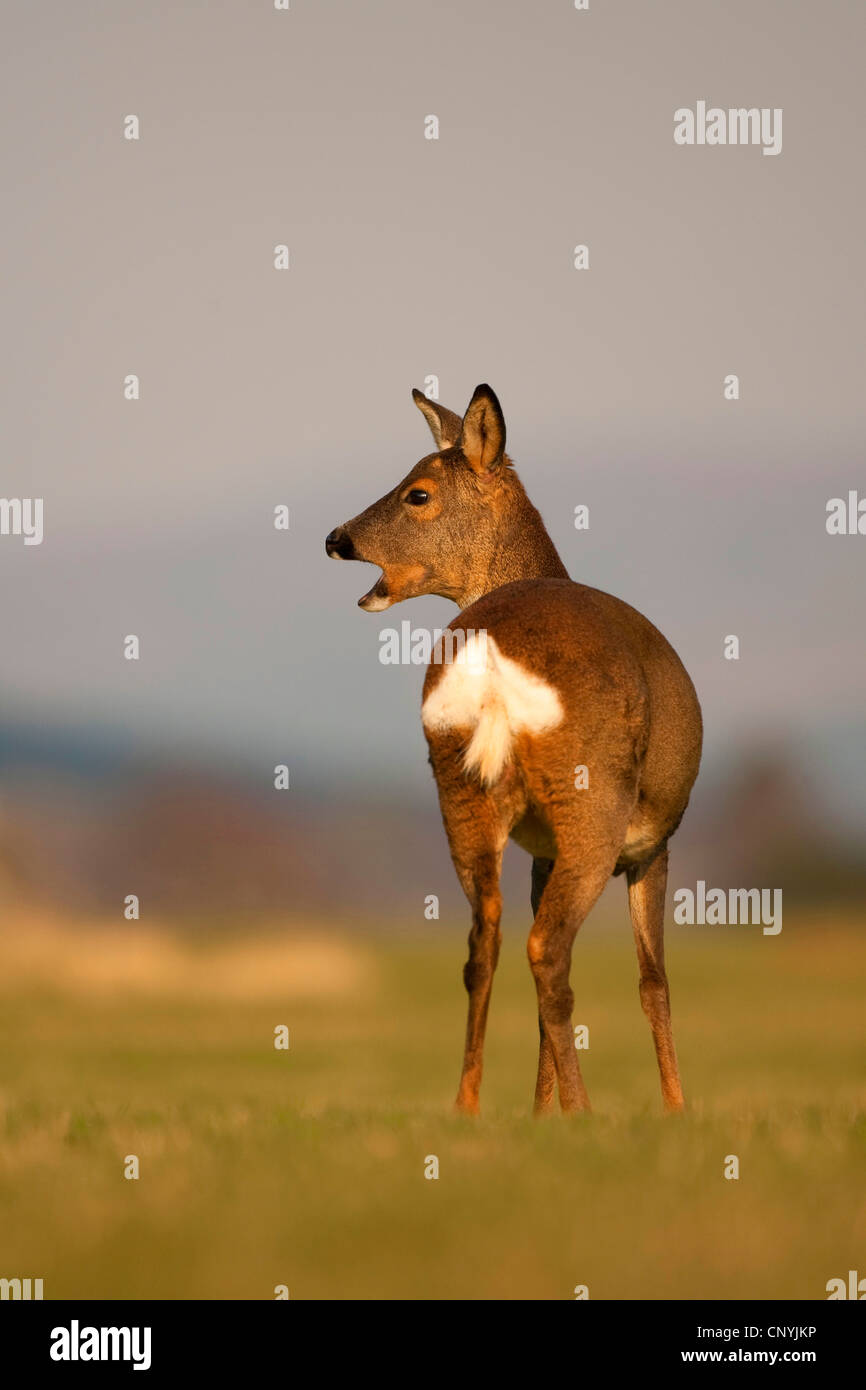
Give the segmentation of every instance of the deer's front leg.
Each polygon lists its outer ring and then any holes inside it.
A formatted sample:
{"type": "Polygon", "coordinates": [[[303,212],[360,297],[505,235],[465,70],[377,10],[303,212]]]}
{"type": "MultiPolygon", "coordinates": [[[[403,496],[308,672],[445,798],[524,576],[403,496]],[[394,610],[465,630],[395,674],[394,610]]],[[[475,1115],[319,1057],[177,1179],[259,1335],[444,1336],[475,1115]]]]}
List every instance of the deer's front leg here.
{"type": "Polygon", "coordinates": [[[469,896],[473,906],[473,919],[469,939],[469,958],[464,968],[464,981],[469,997],[468,1015],[463,1066],[456,1105],[461,1113],[476,1115],[479,1111],[479,1092],[482,1075],[484,1039],[493,977],[497,965],[501,941],[500,923],[502,902],[498,881],[498,868],[483,863],[472,870],[469,896]]]}
{"type": "Polygon", "coordinates": [[[472,925],[469,937],[469,957],[462,974],[469,999],[463,1064],[456,1105],[460,1113],[476,1115],[479,1110],[479,1092],[482,1073],[484,1037],[493,978],[498,959],[501,939],[500,926],[502,902],[499,884],[502,857],[508,834],[508,808],[493,793],[465,775],[463,756],[471,731],[459,727],[428,734],[430,757],[439,792],[440,807],[456,873],[472,909],[472,925]]]}

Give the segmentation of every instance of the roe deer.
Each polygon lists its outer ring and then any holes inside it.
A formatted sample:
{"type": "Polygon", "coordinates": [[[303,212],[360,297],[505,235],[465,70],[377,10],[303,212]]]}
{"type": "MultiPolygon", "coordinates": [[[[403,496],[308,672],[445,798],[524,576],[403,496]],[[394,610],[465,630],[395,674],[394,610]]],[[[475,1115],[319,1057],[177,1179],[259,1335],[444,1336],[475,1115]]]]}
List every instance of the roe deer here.
{"type": "Polygon", "coordinates": [[[452,662],[430,662],[424,684],[422,718],[453,862],[473,913],[464,981],[470,1001],[458,1110],[478,1113],[485,1024],[501,938],[500,859],[509,836],[532,856],[532,925],[527,950],[537,990],[540,1039],[535,1112],[551,1110],[556,1086],[565,1112],[589,1109],[570,1023],[574,999],[569,982],[573,938],[611,875],[625,873],[638,958],[640,999],[652,1029],[666,1110],[684,1108],[672,1031],[662,942],[668,841],[682,818],[699,766],[702,737],[701,710],[691,681],[672,647],[647,619],[618,598],[571,581],[505,450],[505,426],[498,399],[488,385],[479,385],[462,419],[415,389],[412,397],[428,421],[436,446],[391,492],[327,536],[328,555],[380,565],[383,574],[358,604],[373,613],[409,597],[432,593],[453,599],[463,611],[449,626],[464,638],[452,662]]]}

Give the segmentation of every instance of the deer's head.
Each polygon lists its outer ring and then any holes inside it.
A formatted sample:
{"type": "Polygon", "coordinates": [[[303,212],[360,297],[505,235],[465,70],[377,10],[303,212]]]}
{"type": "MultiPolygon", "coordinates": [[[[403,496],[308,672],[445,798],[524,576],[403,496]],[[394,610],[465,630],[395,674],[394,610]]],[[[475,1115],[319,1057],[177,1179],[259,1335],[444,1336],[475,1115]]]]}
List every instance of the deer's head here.
{"type": "Polygon", "coordinates": [[[485,591],[484,578],[491,569],[507,493],[510,463],[505,454],[505,425],[498,399],[488,385],[478,385],[463,418],[415,389],[412,397],[428,422],[437,450],[421,460],[395,488],[356,517],[333,530],[326,539],[326,551],[330,557],[362,561],[379,566],[383,574],[358,603],[367,612],[379,612],[404,599],[430,593],[450,598],[464,606],[485,591]]]}

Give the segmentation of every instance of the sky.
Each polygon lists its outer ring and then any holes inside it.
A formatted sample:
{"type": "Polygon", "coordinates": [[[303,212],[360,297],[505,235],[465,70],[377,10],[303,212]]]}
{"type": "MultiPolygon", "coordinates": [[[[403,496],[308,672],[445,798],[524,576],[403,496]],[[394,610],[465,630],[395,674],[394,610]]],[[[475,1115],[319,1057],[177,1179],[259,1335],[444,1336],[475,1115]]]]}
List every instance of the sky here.
{"type": "Polygon", "coordinates": [[[657,623],[685,660],[704,706],[708,760],[724,768],[748,741],[784,737],[822,757],[845,805],[862,795],[866,669],[862,629],[866,536],[828,536],[826,502],[866,485],[863,463],[862,80],[866,11],[857,3],[593,3],[587,13],[561,3],[293,3],[288,13],[262,2],[49,4],[5,9],[2,50],[4,244],[2,373],[3,496],[44,498],[44,543],[0,535],[2,720],[120,735],[214,762],[289,763],[303,784],[344,779],[413,785],[429,778],[418,712],[422,671],[378,661],[382,628],[445,625],[456,610],[432,597],[369,616],[355,607],[374,572],[325,559],[324,534],[391,488],[432,446],[409,392],[437,375],[442,403],[462,413],[478,381],[491,382],[505,409],[509,450],[573,577],[623,597],[657,623]],[[676,146],[674,112],[698,103],[783,109],[783,149],[676,146]],[[141,660],[124,660],[123,638],[139,635],[141,660]],[[726,635],[740,636],[740,660],[723,659],[726,635]],[[127,374],[140,376],[140,400],[123,399],[127,374]],[[290,507],[290,530],[273,529],[276,505],[290,507]],[[274,270],[274,246],[285,243],[291,269],[274,270]],[[123,139],[128,114],[140,117],[140,140],[123,139]],[[589,269],[574,270],[575,245],[589,246],[589,269]],[[589,530],[573,528],[576,505],[589,506],[589,530]],[[740,399],[724,399],[727,374],[738,374],[740,399]],[[439,139],[424,139],[429,115],[439,117],[439,139]]]}

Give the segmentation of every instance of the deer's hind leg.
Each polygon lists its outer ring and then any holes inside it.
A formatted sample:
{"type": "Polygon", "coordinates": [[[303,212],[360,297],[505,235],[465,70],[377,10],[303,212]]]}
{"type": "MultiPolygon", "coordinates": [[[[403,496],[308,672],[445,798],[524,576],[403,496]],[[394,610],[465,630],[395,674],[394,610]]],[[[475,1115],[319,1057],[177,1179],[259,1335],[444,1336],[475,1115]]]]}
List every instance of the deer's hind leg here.
{"type": "Polygon", "coordinates": [[[684,1102],[672,1032],[669,990],[664,959],[664,910],[668,861],[667,847],[663,847],[652,861],[629,870],[627,875],[629,901],[639,965],[639,989],[642,1006],[651,1026],[659,1068],[664,1106],[668,1112],[683,1111],[684,1102]]]}
{"type": "MultiPolygon", "coordinates": [[[[539,1057],[534,1106],[535,1115],[547,1114],[553,1109],[556,1092],[556,1071],[552,1045],[546,1032],[542,1016],[539,1009],[538,1023],[539,1027],[539,1057]]],[[[554,866],[554,859],[534,857],[532,867],[531,907],[534,919],[537,916],[542,896],[554,866]]]]}
{"type": "Polygon", "coordinates": [[[589,1110],[590,1106],[579,1065],[572,1026],[573,994],[569,981],[573,943],[578,929],[595,903],[614,870],[632,807],[632,795],[627,785],[601,782],[593,799],[578,804],[568,800],[553,806],[557,816],[551,821],[558,852],[538,903],[527,951],[537,990],[541,1037],[538,1080],[536,1090],[536,1113],[544,1113],[551,1103],[550,1057],[553,1063],[562,1112],[589,1110]]]}
{"type": "Polygon", "coordinates": [[[609,860],[584,867],[570,863],[567,857],[557,858],[544,891],[528,942],[527,951],[537,990],[541,1039],[538,1080],[536,1090],[536,1114],[543,1113],[550,1105],[549,1057],[553,1062],[562,1112],[590,1110],[589,1100],[580,1070],[571,1022],[574,998],[569,979],[573,944],[577,931],[607,882],[615,862],[614,853],[609,860]]]}

